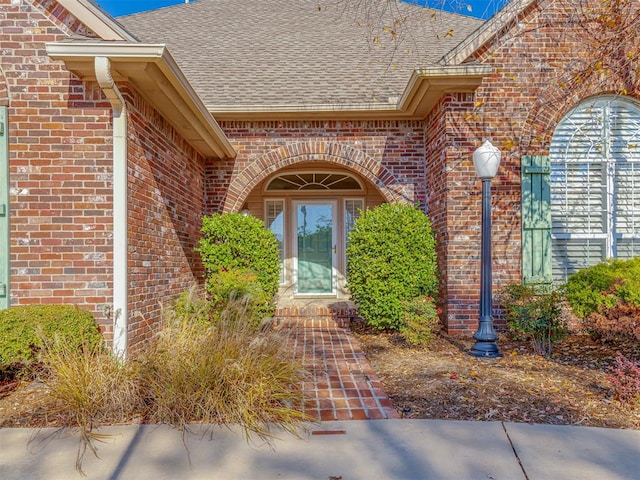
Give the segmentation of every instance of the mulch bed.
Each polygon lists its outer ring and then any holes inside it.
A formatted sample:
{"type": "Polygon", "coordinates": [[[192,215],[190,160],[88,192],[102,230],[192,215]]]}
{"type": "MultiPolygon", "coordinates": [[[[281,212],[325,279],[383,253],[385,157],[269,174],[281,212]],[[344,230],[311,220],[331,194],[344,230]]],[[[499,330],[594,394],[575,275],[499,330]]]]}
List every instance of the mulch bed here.
{"type": "MultiPolygon", "coordinates": [[[[557,344],[551,358],[545,358],[534,354],[528,343],[511,340],[504,336],[497,342],[504,357],[497,359],[478,359],[468,354],[474,342],[471,338],[452,337],[440,333],[427,348],[410,348],[398,334],[369,332],[356,328],[356,335],[371,365],[381,380],[396,410],[406,418],[504,421],[640,429],[640,405],[626,405],[616,400],[608,376],[613,368],[617,351],[634,360],[640,359],[640,345],[636,342],[599,343],[584,335],[571,335],[557,344]]],[[[27,381],[3,380],[0,384],[0,427],[15,426],[53,426],[59,424],[59,419],[51,418],[47,406],[52,400],[43,384],[27,381]]]]}
{"type": "Polygon", "coordinates": [[[625,405],[616,400],[608,376],[613,369],[617,351],[632,359],[640,359],[640,345],[636,342],[598,343],[586,335],[571,335],[557,344],[551,357],[547,358],[534,354],[529,344],[501,337],[498,343],[504,357],[496,359],[478,359],[468,354],[474,343],[474,339],[438,335],[428,348],[410,348],[398,334],[361,332],[355,333],[369,361],[381,380],[397,411],[409,418],[504,421],[640,429],[640,405],[625,405]]]}

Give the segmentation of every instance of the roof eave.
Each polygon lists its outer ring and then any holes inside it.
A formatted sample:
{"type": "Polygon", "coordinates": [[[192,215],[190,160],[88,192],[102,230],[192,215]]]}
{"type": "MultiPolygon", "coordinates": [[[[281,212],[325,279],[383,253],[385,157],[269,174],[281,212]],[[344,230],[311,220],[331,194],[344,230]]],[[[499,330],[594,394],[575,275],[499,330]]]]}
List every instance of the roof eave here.
{"type": "Polygon", "coordinates": [[[468,59],[477,51],[498,34],[515,18],[524,10],[538,0],[510,0],[499,12],[484,23],[475,31],[442,58],[439,63],[442,65],[457,65],[462,63],[468,59]]]}
{"type": "Polygon", "coordinates": [[[402,95],[395,103],[340,104],[258,105],[209,105],[209,109],[217,120],[245,120],[249,121],[274,120],[306,120],[310,119],[323,120],[423,120],[444,94],[459,92],[473,92],[481,83],[483,78],[493,72],[493,66],[477,64],[469,64],[452,67],[433,67],[414,71],[402,95]]]}
{"type": "Polygon", "coordinates": [[[137,41],[137,39],[116,21],[92,2],[84,0],[56,0],[62,7],[79,19],[89,28],[101,38],[104,40],[119,41],[137,41]]]}
{"type": "Polygon", "coordinates": [[[154,106],[193,147],[207,158],[235,158],[236,152],[218,124],[189,83],[164,44],[156,44],[97,42],[65,42],[63,43],[46,43],[47,54],[55,60],[63,60],[68,70],[84,80],[95,81],[94,58],[100,56],[109,57],[112,67],[112,75],[116,81],[127,81],[134,85],[150,104],[154,106]]]}

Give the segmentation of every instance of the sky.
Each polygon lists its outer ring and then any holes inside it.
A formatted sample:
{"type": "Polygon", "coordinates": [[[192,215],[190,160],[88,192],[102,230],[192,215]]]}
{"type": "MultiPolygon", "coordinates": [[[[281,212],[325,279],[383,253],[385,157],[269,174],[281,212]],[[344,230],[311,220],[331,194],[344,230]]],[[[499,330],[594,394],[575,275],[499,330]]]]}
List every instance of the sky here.
{"type": "MultiPolygon", "coordinates": [[[[412,3],[425,4],[435,8],[443,6],[450,11],[456,11],[463,14],[481,18],[487,18],[493,15],[507,0],[408,0],[412,3]]],[[[93,0],[104,10],[115,17],[150,10],[186,2],[183,0],[93,0]]]]}

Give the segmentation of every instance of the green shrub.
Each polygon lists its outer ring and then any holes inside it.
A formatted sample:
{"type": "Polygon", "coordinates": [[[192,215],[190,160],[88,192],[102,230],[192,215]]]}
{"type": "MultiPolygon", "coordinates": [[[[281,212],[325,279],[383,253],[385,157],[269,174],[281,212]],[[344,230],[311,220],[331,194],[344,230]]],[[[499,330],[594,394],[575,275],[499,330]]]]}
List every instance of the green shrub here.
{"type": "Polygon", "coordinates": [[[74,306],[66,305],[30,305],[14,307],[0,311],[0,370],[17,365],[27,366],[36,360],[45,339],[52,340],[57,337],[71,348],[78,348],[82,345],[96,346],[102,344],[103,340],[92,313],[74,306]]]}
{"type": "Polygon", "coordinates": [[[640,306],[640,256],[627,260],[610,260],[579,271],[568,279],[566,296],[575,314],[580,318],[584,319],[594,312],[602,312],[615,306],[619,303],[640,306]]]}
{"type": "Polygon", "coordinates": [[[209,293],[214,316],[219,317],[220,313],[226,308],[229,300],[244,298],[247,304],[246,320],[255,326],[259,325],[265,317],[269,317],[273,315],[274,308],[273,295],[269,295],[264,291],[255,274],[249,270],[233,268],[219,271],[210,275],[206,285],[209,293]]]}
{"type": "Polygon", "coordinates": [[[535,352],[542,355],[551,355],[553,343],[562,338],[568,333],[567,319],[563,314],[562,305],[564,300],[562,290],[548,285],[522,284],[510,284],[503,288],[498,296],[499,302],[504,312],[509,330],[514,336],[522,337],[531,341],[535,352]]]}
{"type": "Polygon", "coordinates": [[[402,302],[403,310],[403,324],[400,328],[400,332],[408,343],[414,346],[425,346],[431,343],[435,333],[440,327],[439,319],[438,315],[439,311],[431,297],[418,297],[410,300],[406,300],[402,302]]]}
{"type": "Polygon", "coordinates": [[[435,242],[429,218],[415,206],[399,204],[383,204],[371,210],[364,211],[356,221],[349,235],[347,275],[350,293],[365,321],[376,329],[400,329],[403,325],[403,300],[435,294],[438,286],[435,242]]]}
{"type": "MultiPolygon", "coordinates": [[[[203,217],[202,234],[198,250],[202,258],[203,264],[207,272],[208,279],[215,275],[224,275],[224,272],[235,270],[243,272],[252,272],[267,297],[272,298],[277,294],[279,286],[280,270],[280,260],[277,240],[271,231],[266,229],[262,221],[250,215],[234,214],[219,214],[203,217]]],[[[211,288],[216,285],[208,281],[206,287],[211,288]]]]}

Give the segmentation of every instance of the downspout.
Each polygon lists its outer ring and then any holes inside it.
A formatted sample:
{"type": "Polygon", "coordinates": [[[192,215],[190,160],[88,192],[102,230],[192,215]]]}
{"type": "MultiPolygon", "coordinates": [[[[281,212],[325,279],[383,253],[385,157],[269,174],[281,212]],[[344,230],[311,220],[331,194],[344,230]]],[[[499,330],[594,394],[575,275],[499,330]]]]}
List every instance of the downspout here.
{"type": "Polygon", "coordinates": [[[127,352],[128,308],[128,223],[127,219],[128,209],[127,192],[128,188],[127,155],[127,116],[126,105],[123,97],[112,77],[110,60],[106,57],[95,57],[94,63],[96,78],[105,95],[112,105],[113,113],[113,306],[112,310],[113,322],[113,350],[115,355],[123,361],[126,357],[127,352]]]}

